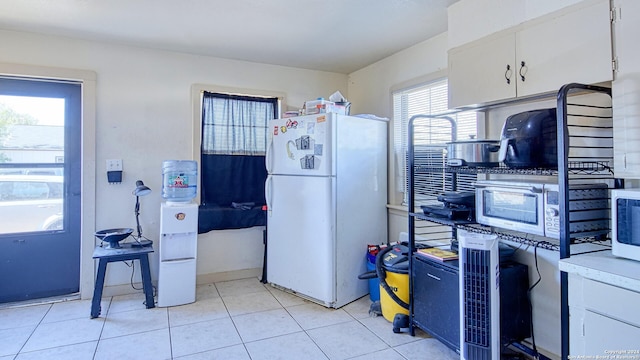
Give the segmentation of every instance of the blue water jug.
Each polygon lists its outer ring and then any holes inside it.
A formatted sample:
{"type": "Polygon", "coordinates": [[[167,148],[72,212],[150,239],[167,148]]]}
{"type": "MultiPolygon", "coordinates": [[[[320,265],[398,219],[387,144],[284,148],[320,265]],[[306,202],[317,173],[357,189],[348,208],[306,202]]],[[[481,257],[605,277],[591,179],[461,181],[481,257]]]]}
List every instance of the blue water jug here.
{"type": "Polygon", "coordinates": [[[166,201],[173,202],[189,202],[196,196],[197,190],[197,162],[189,160],[167,160],[163,162],[163,183],[162,196],[166,201]]]}

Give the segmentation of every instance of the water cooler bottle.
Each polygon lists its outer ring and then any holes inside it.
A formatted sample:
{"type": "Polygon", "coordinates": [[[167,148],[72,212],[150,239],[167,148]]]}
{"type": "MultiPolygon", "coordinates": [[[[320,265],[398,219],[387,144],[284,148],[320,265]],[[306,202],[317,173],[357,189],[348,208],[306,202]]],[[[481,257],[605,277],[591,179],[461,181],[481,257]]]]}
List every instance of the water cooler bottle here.
{"type": "Polygon", "coordinates": [[[196,267],[197,249],[197,229],[198,205],[194,203],[176,203],[166,202],[161,204],[159,259],[158,294],[157,305],[161,307],[179,305],[195,302],[196,267]]]}
{"type": "Polygon", "coordinates": [[[161,204],[160,226],[159,263],[157,305],[161,307],[181,305],[194,302],[196,298],[196,273],[198,214],[198,204],[191,201],[195,194],[195,162],[179,161],[165,161],[163,168],[164,177],[163,186],[163,197],[166,201],[161,204]],[[179,181],[179,186],[175,185],[179,181]]]}

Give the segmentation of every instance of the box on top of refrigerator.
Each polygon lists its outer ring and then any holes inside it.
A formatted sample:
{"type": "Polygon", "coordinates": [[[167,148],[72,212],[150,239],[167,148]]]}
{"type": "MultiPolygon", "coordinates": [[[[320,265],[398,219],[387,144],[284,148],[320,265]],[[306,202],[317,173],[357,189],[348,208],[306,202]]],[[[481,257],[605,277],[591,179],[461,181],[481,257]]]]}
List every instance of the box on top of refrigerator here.
{"type": "Polygon", "coordinates": [[[336,113],[342,115],[346,115],[346,106],[342,105],[337,105],[336,103],[322,99],[307,101],[305,103],[305,109],[303,113],[307,115],[323,113],[336,113]]]}

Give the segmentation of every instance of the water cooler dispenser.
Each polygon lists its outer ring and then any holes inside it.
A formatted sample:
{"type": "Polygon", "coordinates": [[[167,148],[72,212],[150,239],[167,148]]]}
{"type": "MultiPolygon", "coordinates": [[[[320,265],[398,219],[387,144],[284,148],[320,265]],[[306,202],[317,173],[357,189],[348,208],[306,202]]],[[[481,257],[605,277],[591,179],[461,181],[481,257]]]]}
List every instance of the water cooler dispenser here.
{"type": "Polygon", "coordinates": [[[181,305],[194,302],[196,298],[196,272],[197,250],[198,205],[190,201],[195,197],[196,189],[196,163],[192,161],[173,161],[164,161],[163,168],[163,197],[166,201],[161,204],[160,229],[158,290],[157,305],[161,307],[181,305]]]}

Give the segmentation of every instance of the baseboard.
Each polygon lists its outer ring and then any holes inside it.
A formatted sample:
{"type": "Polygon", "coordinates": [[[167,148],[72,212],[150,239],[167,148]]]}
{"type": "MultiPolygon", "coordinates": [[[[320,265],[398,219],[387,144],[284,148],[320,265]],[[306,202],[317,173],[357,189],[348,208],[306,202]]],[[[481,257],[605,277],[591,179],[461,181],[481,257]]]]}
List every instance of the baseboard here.
{"type": "MultiPolygon", "coordinates": [[[[196,280],[196,285],[209,284],[217,282],[236,280],[256,277],[260,278],[262,273],[262,268],[253,268],[251,269],[246,269],[224,272],[197,275],[196,280]]],[[[126,295],[141,292],[143,287],[141,282],[137,283],[133,283],[136,289],[132,288],[131,284],[126,284],[107,286],[103,287],[103,297],[126,295]]],[[[153,286],[157,288],[157,280],[153,280],[153,286]]]]}
{"type": "Polygon", "coordinates": [[[207,284],[211,284],[216,282],[236,280],[257,277],[261,277],[262,272],[262,268],[254,268],[250,269],[246,269],[215,273],[197,275],[196,282],[197,285],[207,284]]]}

